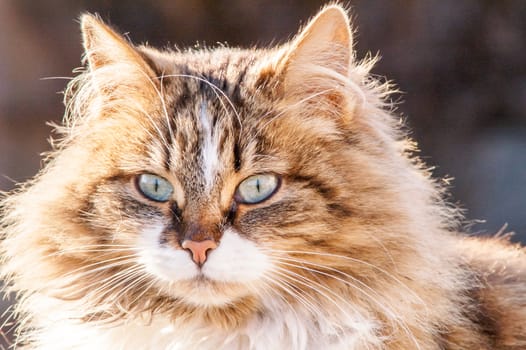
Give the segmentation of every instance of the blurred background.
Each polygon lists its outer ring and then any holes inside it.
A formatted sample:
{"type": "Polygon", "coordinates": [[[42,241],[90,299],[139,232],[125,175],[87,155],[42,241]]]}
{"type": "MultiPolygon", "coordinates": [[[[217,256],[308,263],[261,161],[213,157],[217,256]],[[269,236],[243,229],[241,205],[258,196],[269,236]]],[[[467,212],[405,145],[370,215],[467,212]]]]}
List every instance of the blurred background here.
{"type": "MultiPolygon", "coordinates": [[[[508,230],[517,232],[513,239],[526,241],[526,0],[355,0],[344,4],[350,6],[355,28],[357,57],[379,53],[383,58],[374,70],[375,74],[395,81],[403,93],[396,97],[404,103],[399,105],[398,113],[407,120],[414,138],[419,142],[422,156],[429,165],[435,166],[435,175],[455,177],[452,183],[453,200],[466,209],[469,220],[480,220],[469,229],[474,233],[487,234],[495,233],[507,222],[508,230]]],[[[40,153],[49,149],[46,139],[51,130],[46,121],[59,121],[63,112],[61,92],[68,80],[47,77],[72,77],[72,69],[80,65],[81,51],[78,15],[85,11],[96,12],[137,43],[147,42],[155,46],[176,45],[181,47],[200,43],[210,45],[225,41],[232,46],[266,45],[285,42],[325,1],[309,0],[270,0],[262,1],[240,0],[139,0],[131,1],[103,0],[0,0],[0,190],[5,191],[35,174],[40,165],[40,153]]]]}

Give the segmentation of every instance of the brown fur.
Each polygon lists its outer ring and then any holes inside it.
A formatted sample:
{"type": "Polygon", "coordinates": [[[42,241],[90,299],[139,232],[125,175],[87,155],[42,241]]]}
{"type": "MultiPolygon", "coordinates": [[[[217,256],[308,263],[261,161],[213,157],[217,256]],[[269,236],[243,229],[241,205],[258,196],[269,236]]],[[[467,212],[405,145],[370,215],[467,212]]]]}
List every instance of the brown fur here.
{"type": "Polygon", "coordinates": [[[251,241],[270,251],[278,266],[288,271],[287,288],[278,288],[281,298],[298,308],[303,300],[338,315],[338,303],[348,303],[362,314],[381,323],[376,336],[383,341],[379,349],[526,349],[526,250],[503,239],[466,238],[456,232],[461,215],[444,200],[443,190],[414,155],[414,144],[400,130],[397,118],[390,113],[387,100],[391,90],[368,75],[373,62],[355,60],[347,15],[337,6],[330,6],[314,20],[290,43],[274,49],[207,49],[199,51],[163,51],[131,45],[97,19],[88,15],[82,17],[87,69],[69,85],[66,95],[67,114],[64,125],[58,128],[62,134],[42,171],[31,181],[22,185],[2,201],[2,276],[9,281],[8,290],[19,293],[17,312],[22,321],[20,343],[38,347],[41,333],[39,297],[52,298],[60,305],[72,305],[74,315],[87,325],[162,314],[178,320],[198,320],[227,331],[243,327],[252,317],[264,317],[266,312],[254,289],[267,289],[263,284],[251,287],[241,284],[192,280],[166,286],[147,273],[125,281],[117,277],[137,265],[126,250],[113,248],[133,246],[142,227],[155,217],[168,222],[163,235],[173,250],[180,250],[180,233],[195,224],[219,242],[224,228],[231,225],[251,241]],[[220,169],[210,192],[206,192],[198,155],[204,131],[198,117],[203,105],[213,118],[213,128],[219,141],[220,169]],[[277,173],[283,181],[278,192],[265,202],[254,205],[235,204],[232,197],[242,179],[257,173],[277,173]],[[145,172],[159,174],[174,185],[174,199],[161,204],[146,200],[133,185],[134,177],[145,172]],[[207,293],[227,296],[233,300],[229,305],[202,307],[186,302],[184,297],[202,289],[205,282],[207,293]],[[102,267],[98,273],[85,273],[95,266],[102,267]]]}

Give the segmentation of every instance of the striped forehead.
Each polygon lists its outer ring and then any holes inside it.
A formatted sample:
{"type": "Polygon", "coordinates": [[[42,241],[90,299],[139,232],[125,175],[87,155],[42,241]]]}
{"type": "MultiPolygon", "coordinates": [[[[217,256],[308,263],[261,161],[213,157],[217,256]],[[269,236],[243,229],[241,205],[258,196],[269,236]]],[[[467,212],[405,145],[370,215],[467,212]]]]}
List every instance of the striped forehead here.
{"type": "Polygon", "coordinates": [[[173,138],[171,146],[166,150],[169,154],[170,160],[169,168],[179,177],[188,194],[210,194],[218,180],[231,158],[233,146],[232,124],[233,120],[231,111],[227,109],[221,101],[211,100],[206,96],[194,96],[194,101],[184,109],[177,111],[174,117],[173,138]]]}
{"type": "Polygon", "coordinates": [[[165,86],[169,101],[166,106],[170,110],[173,128],[172,146],[166,151],[170,152],[169,169],[181,177],[188,193],[204,192],[210,193],[226,168],[239,168],[239,139],[243,124],[247,121],[247,102],[243,96],[247,88],[248,70],[252,57],[215,57],[201,58],[195,61],[186,61],[184,65],[177,66],[177,71],[166,75],[165,86]],[[207,66],[206,70],[202,69],[203,61],[207,66]]]}
{"type": "Polygon", "coordinates": [[[201,143],[200,151],[198,156],[200,169],[203,176],[203,181],[206,192],[210,192],[215,181],[215,179],[220,169],[220,152],[219,154],[220,133],[213,128],[212,120],[206,103],[204,101],[199,104],[199,121],[201,126],[200,145],[201,143]]]}

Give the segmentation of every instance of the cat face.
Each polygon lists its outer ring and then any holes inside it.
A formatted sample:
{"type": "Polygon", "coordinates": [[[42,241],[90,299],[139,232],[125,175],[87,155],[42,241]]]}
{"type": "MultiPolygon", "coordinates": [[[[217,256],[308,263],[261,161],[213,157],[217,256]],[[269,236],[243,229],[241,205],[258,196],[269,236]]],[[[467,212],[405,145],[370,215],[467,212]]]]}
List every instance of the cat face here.
{"type": "MultiPolygon", "coordinates": [[[[141,270],[152,279],[152,284],[168,296],[184,300],[194,305],[223,305],[267,291],[270,277],[276,270],[279,250],[310,251],[339,240],[332,237],[337,219],[349,216],[351,208],[339,203],[344,191],[336,184],[347,180],[339,165],[341,154],[335,151],[347,146],[350,141],[328,117],[306,116],[302,123],[268,91],[272,87],[262,80],[260,63],[252,51],[234,53],[214,52],[181,55],[152,53],[151,61],[162,61],[166,67],[161,73],[163,94],[154,98],[147,106],[124,116],[108,115],[106,121],[96,117],[97,128],[106,133],[105,143],[110,142],[121,149],[97,148],[93,161],[99,164],[98,158],[111,159],[113,169],[109,179],[96,178],[88,212],[87,224],[107,227],[101,238],[111,237],[111,242],[130,247],[141,270]],[[316,242],[318,247],[308,248],[310,241],[316,242]],[[146,116],[141,113],[147,108],[153,111],[146,116]],[[114,121],[125,117],[129,124],[114,121]],[[327,174],[315,174],[324,167],[327,174]]],[[[85,146],[84,138],[78,140],[85,146]]]]}
{"type": "MultiPolygon", "coordinates": [[[[145,48],[137,50],[125,43],[105,26],[93,18],[85,17],[83,24],[92,84],[98,89],[87,103],[89,109],[98,98],[100,108],[95,116],[77,127],[92,130],[89,134],[82,132],[71,142],[71,148],[79,147],[87,152],[93,164],[111,163],[100,167],[106,174],[95,174],[84,202],[88,203],[82,211],[84,223],[110,246],[116,245],[129,254],[116,258],[115,266],[126,260],[125,276],[132,276],[166,296],[198,306],[224,305],[266,293],[272,286],[272,274],[281,274],[278,262],[280,250],[304,251],[312,240],[320,247],[337,240],[330,238],[337,217],[349,216],[351,209],[341,202],[336,181],[346,181],[334,151],[350,142],[331,118],[298,114],[297,109],[306,107],[310,99],[318,100],[316,109],[340,108],[329,100],[338,98],[336,93],[329,93],[322,104],[315,89],[307,95],[307,101],[285,102],[284,85],[295,78],[294,71],[283,73],[289,68],[279,68],[287,58],[281,51],[232,51],[224,50],[178,53],[161,53],[145,48]],[[112,86],[106,75],[113,65],[123,65],[119,84],[112,86]],[[107,58],[108,47],[118,52],[107,58]],[[135,102],[125,101],[134,96],[140,96],[135,102]],[[328,174],[316,174],[323,167],[328,174]]],[[[345,31],[337,40],[348,47],[350,38],[345,31]]],[[[347,56],[343,56],[341,64],[346,64],[347,56]]],[[[290,100],[295,99],[290,88],[290,100]]]]}
{"type": "Polygon", "coordinates": [[[133,46],[93,16],[84,15],[82,23],[87,69],[69,85],[66,95],[67,113],[62,138],[39,177],[5,205],[13,208],[5,220],[12,232],[3,244],[7,272],[22,286],[60,299],[80,300],[79,317],[93,319],[158,310],[179,317],[200,313],[223,324],[240,323],[243,317],[280,303],[326,313],[376,305],[382,296],[412,298],[405,283],[393,277],[393,271],[402,271],[409,281],[419,279],[411,270],[427,258],[423,243],[432,232],[422,227],[439,227],[448,214],[442,206],[432,204],[440,195],[416,162],[409,157],[410,143],[400,137],[396,121],[382,108],[389,89],[368,76],[371,61],[355,62],[348,19],[340,7],[329,7],[312,20],[291,43],[266,50],[214,49],[197,51],[171,52],[133,46]],[[21,261],[39,262],[35,270],[20,272],[21,261]],[[211,314],[216,309],[230,311],[211,314]]]}

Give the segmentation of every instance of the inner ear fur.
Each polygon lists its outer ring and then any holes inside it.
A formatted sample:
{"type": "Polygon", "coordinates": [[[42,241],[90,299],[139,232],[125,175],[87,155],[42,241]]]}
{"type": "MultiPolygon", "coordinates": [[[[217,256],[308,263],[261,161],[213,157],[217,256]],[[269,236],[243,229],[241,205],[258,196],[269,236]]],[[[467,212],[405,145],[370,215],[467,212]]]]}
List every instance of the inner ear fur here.
{"type": "Polygon", "coordinates": [[[137,49],[122,36],[105,24],[100,18],[95,15],[89,14],[83,14],[81,17],[81,28],[85,57],[88,67],[92,72],[110,65],[119,64],[128,64],[134,66],[141,71],[147,76],[151,78],[155,76],[154,71],[141,55],[137,49]]]}
{"type": "Polygon", "coordinates": [[[88,109],[74,112],[77,116],[86,120],[86,116],[96,117],[104,115],[129,114],[141,114],[155,107],[154,101],[158,101],[159,97],[160,80],[152,67],[142,55],[141,51],[97,17],[91,14],[83,14],[81,18],[81,30],[85,54],[84,58],[87,69],[85,73],[79,76],[77,85],[72,85],[70,89],[73,97],[72,104],[74,108],[88,109]]]}
{"type": "Polygon", "coordinates": [[[299,33],[286,50],[279,67],[283,91],[287,98],[301,99],[307,94],[319,94],[334,99],[338,94],[338,90],[345,85],[349,75],[350,66],[352,62],[352,33],[348,17],[344,9],[337,5],[332,5],[325,8],[309,22],[305,28],[299,33]]]}

